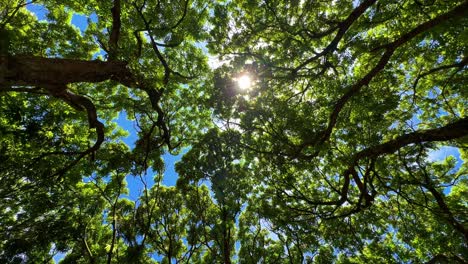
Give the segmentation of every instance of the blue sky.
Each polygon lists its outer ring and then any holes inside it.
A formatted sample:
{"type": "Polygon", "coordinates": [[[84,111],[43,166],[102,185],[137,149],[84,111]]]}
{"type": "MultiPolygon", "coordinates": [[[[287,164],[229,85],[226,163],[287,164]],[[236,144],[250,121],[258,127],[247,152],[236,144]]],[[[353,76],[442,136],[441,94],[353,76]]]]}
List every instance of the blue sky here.
{"type": "MultiPolygon", "coordinates": [[[[172,155],[168,153],[163,155],[165,166],[164,176],[162,182],[164,185],[171,186],[175,186],[178,176],[175,170],[175,163],[180,160],[184,152],[183,150],[182,153],[178,155],[172,155]]],[[[123,142],[127,144],[131,148],[133,148],[136,140],[137,140],[137,135],[135,127],[133,121],[126,119],[128,118],[124,110],[123,112],[119,113],[119,117],[115,121],[123,128],[129,132],[129,136],[125,138],[122,138],[123,142]]],[[[130,198],[135,199],[139,197],[140,191],[142,187],[141,181],[139,177],[131,175],[127,177],[127,181],[130,193],[130,198]]],[[[146,179],[150,185],[154,184],[153,178],[155,173],[149,168],[146,175],[146,179]]]]}

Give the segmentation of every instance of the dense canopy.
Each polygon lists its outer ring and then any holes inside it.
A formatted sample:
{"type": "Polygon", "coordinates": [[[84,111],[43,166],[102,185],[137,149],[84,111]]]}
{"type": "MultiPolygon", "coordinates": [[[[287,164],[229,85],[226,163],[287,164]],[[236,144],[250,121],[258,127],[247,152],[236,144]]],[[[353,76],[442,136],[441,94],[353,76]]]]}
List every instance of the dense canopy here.
{"type": "Polygon", "coordinates": [[[89,0],[0,0],[0,263],[130,263],[466,263],[468,259],[468,87],[468,2],[456,0],[343,0],[325,1],[291,0],[173,0],[89,0]],[[165,160],[172,154],[181,159],[176,163],[177,176],[166,170],[165,160]],[[163,184],[168,177],[178,177],[175,187],[163,184]]]}

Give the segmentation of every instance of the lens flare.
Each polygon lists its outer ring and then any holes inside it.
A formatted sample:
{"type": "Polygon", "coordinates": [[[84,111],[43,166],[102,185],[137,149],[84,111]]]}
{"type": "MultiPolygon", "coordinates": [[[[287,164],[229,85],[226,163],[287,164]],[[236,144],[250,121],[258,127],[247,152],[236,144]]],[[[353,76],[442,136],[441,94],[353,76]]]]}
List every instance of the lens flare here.
{"type": "Polygon", "coordinates": [[[240,89],[244,90],[250,88],[252,86],[252,82],[251,77],[245,74],[237,78],[237,81],[240,89]]]}

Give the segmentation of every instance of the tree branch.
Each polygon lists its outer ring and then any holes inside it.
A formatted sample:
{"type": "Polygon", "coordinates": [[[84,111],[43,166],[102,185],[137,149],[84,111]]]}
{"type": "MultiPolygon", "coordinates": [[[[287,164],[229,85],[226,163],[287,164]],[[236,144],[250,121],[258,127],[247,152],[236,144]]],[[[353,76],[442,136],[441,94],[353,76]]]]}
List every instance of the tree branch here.
{"type": "Polygon", "coordinates": [[[109,49],[108,56],[109,61],[112,61],[117,59],[118,49],[118,43],[120,35],[121,21],[121,5],[120,0],[114,0],[114,4],[112,8],[111,7],[112,17],[112,26],[108,45],[109,49]]]}
{"type": "MultiPolygon", "coordinates": [[[[368,174],[364,179],[364,184],[360,179],[355,169],[361,159],[370,159],[372,164],[369,169],[373,169],[375,159],[381,155],[393,153],[399,149],[410,144],[416,144],[424,142],[445,141],[464,137],[468,135],[468,117],[439,128],[419,131],[400,136],[395,139],[363,150],[357,153],[353,156],[351,165],[343,172],[344,182],[340,192],[340,198],[336,200],[326,201],[313,201],[305,197],[299,198],[312,206],[335,206],[334,211],[348,200],[348,194],[351,177],[355,181],[360,193],[359,200],[354,208],[340,216],[339,217],[350,215],[370,206],[372,203],[376,192],[374,191],[369,195],[366,185],[368,174]],[[361,203],[364,197],[365,205],[362,207],[361,203]]],[[[466,229],[452,222],[451,224],[466,237],[466,229]]],[[[447,212],[436,196],[433,194],[442,210],[447,214],[447,212]]],[[[331,215],[329,219],[338,217],[331,215]]]]}
{"type": "Polygon", "coordinates": [[[468,116],[455,122],[439,128],[418,131],[400,136],[395,139],[363,150],[355,154],[353,160],[356,165],[358,161],[365,158],[375,158],[382,155],[392,153],[405,146],[412,144],[416,144],[425,142],[446,141],[464,137],[468,135],[468,116]]]}
{"type": "Polygon", "coordinates": [[[93,161],[94,159],[95,152],[99,149],[105,138],[104,126],[98,119],[96,109],[92,101],[84,96],[75,94],[67,90],[66,86],[59,87],[55,86],[47,86],[46,89],[54,96],[66,102],[77,110],[80,111],[85,111],[87,112],[89,127],[96,129],[97,138],[93,146],[90,147],[86,150],[80,153],[78,157],[72,162],[57,172],[53,176],[57,175],[61,175],[70,169],[78,163],[81,159],[90,154],[93,161]]]}
{"type": "Polygon", "coordinates": [[[457,68],[461,69],[468,64],[468,57],[465,57],[463,60],[457,63],[450,64],[448,65],[444,65],[428,70],[428,71],[418,75],[415,80],[413,86],[413,88],[415,91],[418,84],[420,79],[437,72],[443,70],[453,68],[457,68]]]}
{"type": "Polygon", "coordinates": [[[366,0],[353,10],[349,16],[342,22],[339,24],[338,29],[339,29],[333,40],[331,41],[327,47],[313,57],[310,58],[305,61],[294,69],[293,70],[293,74],[297,74],[298,71],[313,61],[326,54],[332,52],[336,49],[338,44],[344,36],[347,31],[350,27],[368,8],[374,4],[378,0],[366,0]]]}
{"type": "Polygon", "coordinates": [[[33,86],[54,85],[64,85],[72,83],[84,82],[89,83],[96,83],[108,80],[113,80],[122,84],[128,87],[138,87],[137,82],[133,75],[126,66],[126,62],[116,62],[118,61],[106,62],[95,60],[91,61],[59,58],[49,58],[29,56],[0,56],[0,65],[5,65],[4,81],[6,85],[10,84],[14,86],[33,86]]]}
{"type": "Polygon", "coordinates": [[[461,233],[464,236],[465,242],[468,242],[468,230],[464,227],[465,226],[456,220],[456,219],[445,202],[443,196],[443,194],[439,193],[434,186],[426,186],[431,193],[434,197],[439,207],[445,215],[448,222],[452,225],[454,229],[461,233]]]}
{"type": "Polygon", "coordinates": [[[439,16],[420,25],[386,46],[386,50],[375,67],[360,80],[348,89],[350,90],[342,96],[337,102],[329,118],[329,122],[327,128],[324,130],[320,140],[316,143],[312,143],[312,145],[318,145],[322,144],[329,139],[331,133],[337,122],[338,116],[345,104],[365,86],[369,84],[376,75],[382,71],[389,61],[395,50],[411,40],[418,35],[448,20],[456,18],[463,17],[468,11],[468,2],[466,2],[439,16]]]}
{"type": "Polygon", "coordinates": [[[139,9],[135,2],[133,4],[137,12],[145,26],[145,29],[149,36],[153,51],[154,51],[159,61],[160,61],[164,68],[164,79],[163,81],[165,85],[168,83],[171,71],[171,70],[167,62],[159,50],[155,40],[152,34],[151,33],[151,29],[150,23],[145,17],[141,9],[139,9]]]}

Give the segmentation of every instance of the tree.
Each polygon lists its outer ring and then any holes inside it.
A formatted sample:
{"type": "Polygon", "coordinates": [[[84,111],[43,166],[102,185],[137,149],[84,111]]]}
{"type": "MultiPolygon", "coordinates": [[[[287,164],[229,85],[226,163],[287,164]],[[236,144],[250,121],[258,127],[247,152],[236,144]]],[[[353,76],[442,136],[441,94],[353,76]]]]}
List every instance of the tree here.
{"type": "Polygon", "coordinates": [[[241,160],[241,152],[236,146],[240,137],[238,133],[233,132],[223,133],[215,129],[208,131],[198,144],[195,144],[178,165],[177,169],[181,178],[178,180],[178,185],[183,186],[189,184],[197,186],[201,180],[208,180],[211,184],[211,188],[216,204],[212,210],[213,218],[219,219],[211,222],[211,235],[213,242],[213,247],[212,258],[207,259],[208,263],[216,262],[231,263],[232,259],[236,234],[235,222],[245,201],[249,186],[249,175],[245,160],[241,160]]]}
{"type": "Polygon", "coordinates": [[[0,1],[0,261],[8,263],[50,263],[57,252],[65,254],[62,263],[232,263],[332,263],[392,262],[465,263],[468,234],[466,223],[468,117],[466,88],[468,1],[375,0],[347,1],[213,1],[193,0],[167,1],[77,1],[0,1]],[[177,167],[179,177],[176,187],[163,186],[164,168],[163,153],[185,153],[177,167]],[[129,134],[117,119],[121,115],[133,122],[137,140],[129,147],[121,139],[129,134]],[[141,182],[139,197],[130,197],[127,182],[131,177],[141,182]],[[443,149],[458,150],[458,157],[430,158],[443,149]],[[223,63],[215,69],[209,68],[207,49],[223,63]],[[86,27],[77,28],[72,22],[75,15],[88,16],[86,27]],[[44,10],[46,19],[41,21],[28,9],[32,6],[44,10]],[[241,88],[237,81],[249,77],[253,86],[241,88]]]}
{"type": "Polygon", "coordinates": [[[382,259],[393,259],[398,262],[414,259],[429,260],[441,254],[450,259],[466,258],[462,253],[467,241],[466,218],[460,202],[451,199],[459,195],[459,188],[465,189],[466,165],[457,166],[450,158],[440,163],[428,160],[428,153],[443,146],[460,146],[461,157],[465,156],[467,128],[465,87],[466,81],[466,42],[461,25],[466,24],[466,2],[457,1],[430,3],[419,1],[394,2],[390,1],[335,1],[331,4],[308,1],[236,1],[216,9],[216,22],[225,26],[214,30],[215,37],[224,41],[212,42],[210,48],[231,59],[233,67],[219,68],[220,81],[213,93],[220,98],[229,87],[228,77],[248,71],[257,82],[254,88],[229,97],[221,104],[214,104],[221,120],[242,133],[241,145],[249,159],[255,161],[255,174],[263,176],[255,203],[264,205],[261,214],[278,226],[304,234],[308,231],[323,244],[328,244],[334,255],[356,256],[358,262],[370,257],[360,252],[383,237],[389,239],[383,245],[395,245],[382,254],[382,259]],[[439,240],[434,234],[446,233],[448,225],[456,242],[449,247],[435,248],[423,242],[432,243],[439,240]],[[432,221],[424,221],[430,211],[432,221]],[[409,228],[407,221],[418,224],[409,228]]]}
{"type": "Polygon", "coordinates": [[[114,208],[119,206],[122,190],[116,189],[109,195],[105,189],[113,184],[113,175],[143,174],[149,167],[158,172],[162,165],[163,144],[172,152],[188,144],[186,139],[199,133],[197,127],[206,121],[207,112],[193,103],[203,99],[202,86],[209,73],[205,55],[196,45],[208,36],[201,30],[208,15],[208,2],[184,1],[167,4],[143,1],[123,2],[118,0],[84,2],[74,1],[35,1],[38,6],[46,11],[46,21],[40,21],[26,8],[32,3],[25,1],[2,1],[0,27],[2,46],[0,57],[1,121],[2,198],[6,201],[2,206],[2,217],[6,210],[2,234],[2,255],[12,262],[14,258],[35,262],[48,257],[51,245],[60,251],[72,250],[67,258],[89,262],[115,262],[114,252],[117,245],[119,231],[114,208]],[[113,121],[122,110],[136,123],[139,139],[131,150],[118,140],[126,133],[113,121]],[[107,201],[91,212],[81,208],[78,202],[90,207],[87,190],[94,181],[99,188],[95,191],[107,201]],[[8,246],[14,237],[24,237],[28,243],[41,246],[43,256],[36,259],[33,247],[8,246]],[[74,13],[98,18],[88,20],[86,29],[82,32],[70,22],[74,13]],[[43,236],[43,230],[54,229],[60,234],[72,236],[68,227],[79,233],[57,246],[60,239],[58,235],[43,236]],[[83,210],[66,221],[59,219],[67,211],[65,206],[71,206],[70,211],[83,210]],[[47,225],[36,231],[41,225],[36,219],[50,214],[54,219],[46,220],[47,225]],[[19,225],[18,217],[23,215],[25,224],[19,225]],[[92,224],[88,220],[96,216],[99,222],[92,224]],[[90,177],[95,180],[81,182],[90,177]],[[47,203],[37,206],[37,201],[47,203]],[[108,244],[110,248],[98,246],[108,244]],[[102,225],[102,221],[112,226],[102,225]]]}

